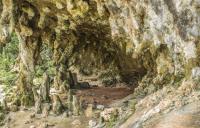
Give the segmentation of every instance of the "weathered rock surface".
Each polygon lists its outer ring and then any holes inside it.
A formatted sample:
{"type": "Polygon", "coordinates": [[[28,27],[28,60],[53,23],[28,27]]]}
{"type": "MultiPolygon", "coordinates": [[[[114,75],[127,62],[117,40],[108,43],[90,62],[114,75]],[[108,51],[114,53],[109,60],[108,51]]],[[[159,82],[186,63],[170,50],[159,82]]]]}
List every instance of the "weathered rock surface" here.
{"type": "MultiPolygon", "coordinates": [[[[104,83],[111,85],[120,82],[125,82],[133,85],[139,80],[139,84],[134,93],[135,98],[139,101],[135,108],[136,112],[141,107],[146,106],[151,108],[143,115],[139,115],[143,119],[136,120],[139,126],[157,113],[170,109],[173,104],[172,110],[199,99],[200,61],[200,4],[199,0],[135,0],[89,0],[77,0],[73,1],[59,0],[20,0],[16,1],[10,0],[2,0],[0,3],[0,10],[1,14],[0,23],[0,42],[2,46],[7,43],[12,32],[16,33],[20,42],[19,49],[20,67],[18,80],[16,83],[18,87],[17,95],[20,101],[20,105],[28,106],[34,103],[34,92],[32,91],[35,68],[40,57],[41,48],[43,44],[46,44],[52,49],[54,65],[56,68],[54,80],[54,87],[63,90],[74,87],[76,83],[70,69],[75,68],[79,70],[79,73],[86,75],[96,75],[104,83]]],[[[79,110],[74,107],[79,105],[78,100],[74,97],[69,97],[68,109],[72,110],[77,116],[79,110]]],[[[54,100],[53,109],[59,114],[62,106],[58,97],[54,96],[54,100]]],[[[43,100],[47,100],[48,94],[43,92],[43,100]]],[[[50,85],[47,82],[42,85],[50,85]]],[[[48,89],[45,86],[44,90],[48,89]]]]}
{"type": "Polygon", "coordinates": [[[27,0],[16,2],[10,0],[8,1],[2,1],[2,14],[1,25],[5,27],[2,28],[2,41],[5,37],[9,37],[10,29],[14,26],[20,40],[22,42],[27,42],[27,48],[21,43],[21,56],[23,76],[31,77],[25,81],[32,82],[32,73],[39,54],[39,50],[42,42],[48,43],[50,47],[54,47],[54,54],[53,59],[57,68],[57,74],[54,82],[61,85],[65,76],[69,85],[73,85],[73,77],[68,70],[69,66],[79,64],[78,59],[82,61],[80,67],[80,71],[87,73],[92,73],[91,67],[103,65],[108,68],[106,65],[112,63],[112,67],[116,67],[120,70],[121,74],[139,73],[143,76],[145,72],[154,74],[154,81],[159,84],[164,84],[172,82],[176,82],[183,78],[198,78],[199,76],[199,30],[199,10],[198,12],[199,2],[196,0],[192,1],[188,0],[181,2],[176,2],[175,0],[165,1],[167,0],[147,1],[143,0],[137,1],[125,1],[119,0],[115,1],[111,0],[105,1],[85,1],[81,0],[72,2],[60,0],[59,2],[55,1],[31,1],[27,0]],[[105,56],[113,56],[114,58],[109,62],[105,56]],[[99,47],[95,47],[100,42],[105,42],[99,47]],[[25,54],[32,50],[33,55],[25,54]],[[96,66],[91,66],[89,60],[96,65],[96,66]],[[28,67],[26,72],[23,66],[28,67]],[[3,19],[6,15],[9,17],[3,19]],[[14,12],[22,12],[16,14],[14,12]],[[77,56],[77,53],[82,56],[77,56]],[[122,66],[126,68],[121,69],[122,66]],[[63,35],[68,35],[67,37],[63,35]]]}
{"type": "MultiPolygon", "coordinates": [[[[176,82],[177,79],[181,77],[190,78],[196,77],[199,78],[198,73],[193,72],[198,72],[199,60],[199,38],[200,34],[199,31],[200,29],[199,22],[200,15],[198,10],[199,2],[196,0],[193,1],[187,0],[183,2],[174,0],[166,1],[167,0],[147,1],[143,0],[137,1],[123,1],[119,0],[115,1],[110,0],[105,2],[105,4],[108,8],[111,14],[109,19],[111,26],[112,34],[114,37],[122,35],[121,33],[125,33],[130,40],[133,46],[134,44],[135,52],[138,53],[142,58],[144,67],[149,71],[155,71],[157,75],[156,79],[160,79],[160,83],[161,82],[168,78],[168,82],[176,82]]],[[[126,46],[130,49],[131,47],[126,46]]]]}

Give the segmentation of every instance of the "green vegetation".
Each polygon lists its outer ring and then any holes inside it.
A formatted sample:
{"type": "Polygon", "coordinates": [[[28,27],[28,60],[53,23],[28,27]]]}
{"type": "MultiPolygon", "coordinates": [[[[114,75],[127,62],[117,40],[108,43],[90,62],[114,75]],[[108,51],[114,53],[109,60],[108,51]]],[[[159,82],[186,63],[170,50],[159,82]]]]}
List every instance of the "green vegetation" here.
{"type": "Polygon", "coordinates": [[[115,114],[117,113],[113,114],[112,113],[110,121],[107,123],[107,128],[113,128],[115,126],[117,119],[117,115],[115,114]]]}
{"type": "Polygon", "coordinates": [[[16,78],[16,73],[13,71],[12,70],[15,64],[16,60],[17,59],[19,50],[18,49],[18,44],[19,42],[16,35],[14,34],[13,33],[10,43],[8,43],[5,47],[1,47],[0,54],[0,84],[5,85],[5,87],[9,87],[13,85],[16,78]]]}
{"type": "Polygon", "coordinates": [[[99,77],[99,78],[102,82],[103,84],[109,86],[114,85],[122,81],[121,78],[121,77],[117,71],[115,70],[106,70],[106,71],[101,73],[99,77]]]}
{"type": "Polygon", "coordinates": [[[36,67],[36,72],[35,76],[38,78],[41,78],[43,76],[44,72],[48,72],[49,75],[55,75],[55,69],[52,57],[53,56],[53,52],[52,51],[47,45],[43,45],[41,51],[40,56],[41,54],[41,57],[38,63],[39,63],[36,67]]]}
{"type": "MultiPolygon", "coordinates": [[[[19,42],[17,37],[16,34],[13,34],[11,38],[11,40],[6,46],[2,47],[0,47],[0,85],[4,85],[5,89],[8,89],[13,86],[17,78],[17,71],[15,71],[15,68],[17,68],[18,64],[17,65],[18,59],[19,48],[18,46],[19,42]]],[[[54,71],[55,69],[53,65],[53,60],[51,59],[52,55],[52,50],[50,49],[45,45],[43,45],[41,52],[41,59],[39,60],[39,64],[40,65],[36,66],[36,75],[34,75],[38,78],[42,77],[43,74],[46,70],[50,75],[54,74],[54,71]]]]}

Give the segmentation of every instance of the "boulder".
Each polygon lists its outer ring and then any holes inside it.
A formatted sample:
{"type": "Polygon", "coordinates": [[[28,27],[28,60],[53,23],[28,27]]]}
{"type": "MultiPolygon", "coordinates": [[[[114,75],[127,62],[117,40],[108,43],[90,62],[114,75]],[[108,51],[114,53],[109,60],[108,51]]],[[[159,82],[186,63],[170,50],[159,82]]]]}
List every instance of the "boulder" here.
{"type": "Polygon", "coordinates": [[[81,128],[81,121],[77,119],[73,121],[72,124],[73,126],[77,128],[78,127],[79,128],[80,127],[81,128]]]}
{"type": "Polygon", "coordinates": [[[93,111],[94,105],[92,104],[88,104],[88,105],[85,111],[85,116],[88,117],[92,117],[93,115],[93,111]]]}
{"type": "Polygon", "coordinates": [[[43,107],[42,113],[43,117],[47,117],[49,114],[51,108],[51,104],[49,103],[45,103],[44,102],[43,107]]]}
{"type": "Polygon", "coordinates": [[[94,120],[90,120],[89,123],[89,128],[94,128],[97,124],[98,123],[94,120]]]}
{"type": "Polygon", "coordinates": [[[102,117],[104,121],[111,121],[112,119],[117,117],[118,115],[118,109],[116,108],[109,108],[105,109],[105,110],[101,112],[100,116],[102,117]]]}
{"type": "Polygon", "coordinates": [[[47,123],[44,123],[40,124],[39,128],[48,128],[48,124],[47,123]]]}
{"type": "Polygon", "coordinates": [[[36,128],[36,126],[34,125],[32,125],[28,128],[36,128]]]}
{"type": "Polygon", "coordinates": [[[80,88],[85,89],[86,89],[90,88],[90,84],[87,82],[80,82],[79,84],[80,88]]]}
{"type": "Polygon", "coordinates": [[[99,110],[104,110],[105,106],[103,105],[98,105],[95,107],[99,110]]]}

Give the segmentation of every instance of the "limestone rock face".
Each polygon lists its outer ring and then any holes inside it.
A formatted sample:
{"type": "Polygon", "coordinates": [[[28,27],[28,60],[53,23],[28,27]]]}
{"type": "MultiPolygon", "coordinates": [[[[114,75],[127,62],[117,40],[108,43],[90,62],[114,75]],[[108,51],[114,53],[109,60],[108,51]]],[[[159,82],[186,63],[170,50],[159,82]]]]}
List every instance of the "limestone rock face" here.
{"type": "MultiPolygon", "coordinates": [[[[22,36],[37,40],[40,38],[42,42],[47,44],[54,49],[54,54],[53,58],[57,67],[57,77],[54,82],[61,85],[64,81],[60,80],[59,75],[63,71],[68,69],[72,65],[79,65],[81,71],[87,70],[91,73],[90,68],[92,64],[99,68],[99,65],[103,65],[108,68],[107,64],[114,63],[113,66],[117,66],[121,75],[140,71],[141,75],[145,72],[153,72],[157,75],[156,79],[162,79],[162,77],[168,77],[167,81],[175,81],[181,77],[190,78],[194,78],[199,77],[199,37],[200,33],[199,18],[199,4],[198,0],[188,0],[178,2],[175,0],[158,0],[154,1],[142,0],[137,1],[135,0],[128,1],[116,0],[106,0],[108,1],[99,0],[83,1],[85,0],[69,1],[62,0],[56,1],[37,1],[21,0],[20,2],[8,1],[2,1],[2,16],[1,23],[5,28],[1,28],[7,33],[14,29],[9,29],[13,24],[20,29],[19,32],[19,38],[23,40],[22,36]],[[21,11],[23,14],[14,15],[15,10],[21,11]],[[39,35],[34,35],[34,31],[40,32],[39,35]],[[114,57],[114,59],[108,60],[107,56],[114,57]],[[5,23],[5,15],[9,15],[10,18],[7,18],[5,23]],[[30,22],[35,22],[34,26],[31,26],[30,22]],[[78,61],[81,60],[81,65],[78,61]]],[[[29,60],[38,58],[28,57],[22,57],[22,61],[25,66],[29,66],[31,69],[34,68],[35,61],[31,61],[29,60]]],[[[4,34],[1,38],[9,37],[9,34],[4,34]]],[[[31,49],[37,51],[38,47],[31,49]]],[[[29,40],[29,42],[34,42],[33,40],[29,40]]],[[[26,49],[24,46],[22,49],[26,49]]]]}
{"type": "MultiPolygon", "coordinates": [[[[199,0],[140,0],[61,0],[20,0],[16,1],[8,0],[2,0],[0,3],[0,12],[1,14],[0,25],[4,27],[0,27],[0,42],[4,45],[9,39],[11,32],[16,32],[20,42],[20,66],[18,82],[17,83],[22,105],[30,105],[29,101],[33,101],[33,94],[32,90],[35,67],[38,63],[40,56],[41,48],[43,44],[47,44],[52,50],[53,54],[52,59],[56,68],[54,80],[54,86],[66,90],[63,85],[74,86],[73,76],[70,72],[71,69],[78,69],[79,73],[86,75],[95,75],[108,83],[127,82],[133,84],[139,80],[139,85],[135,90],[135,94],[140,97],[150,94],[168,85],[180,85],[184,81],[193,80],[198,83],[200,75],[200,4],[199,0]],[[104,79],[110,77],[108,81],[104,79]]],[[[69,110],[71,108],[71,97],[70,100],[69,110]]]]}
{"type": "MultiPolygon", "coordinates": [[[[55,73],[53,86],[64,91],[69,89],[68,103],[68,109],[75,115],[79,115],[79,100],[71,95],[70,88],[77,84],[70,70],[74,69],[86,76],[95,75],[103,83],[115,84],[118,82],[125,82],[134,85],[138,83],[134,93],[135,97],[140,99],[145,98],[135,105],[136,112],[145,105],[151,108],[147,115],[139,116],[137,121],[140,125],[147,119],[161,111],[168,110],[171,105],[179,106],[199,100],[199,93],[194,91],[199,90],[200,72],[200,4],[199,0],[0,0],[0,46],[4,46],[9,40],[12,32],[16,33],[20,42],[19,46],[20,50],[19,57],[19,76],[16,83],[18,87],[17,95],[21,102],[21,105],[33,105],[33,95],[37,99],[35,104],[40,111],[40,98],[37,98],[37,94],[32,89],[36,66],[40,57],[41,48],[44,44],[51,48],[53,53],[52,60],[55,67],[55,73]],[[185,101],[180,98],[184,97],[185,101]]],[[[53,98],[53,110],[56,114],[60,114],[64,110],[59,97],[55,95],[53,98]]],[[[44,92],[42,98],[44,100],[48,100],[49,86],[49,81],[47,77],[43,88],[44,92]]]]}
{"type": "MultiPolygon", "coordinates": [[[[98,3],[100,9],[106,6],[110,13],[109,21],[110,23],[113,38],[124,36],[130,39],[131,44],[127,44],[127,51],[132,49],[131,45],[135,46],[134,47],[134,52],[145,58],[143,64],[150,72],[150,68],[154,68],[155,72],[160,76],[165,75],[171,75],[179,77],[182,75],[187,78],[194,77],[199,77],[197,74],[192,76],[192,72],[198,72],[199,62],[199,50],[200,24],[199,26],[200,19],[200,15],[199,8],[200,4],[198,0],[191,1],[191,0],[180,1],[174,0],[133,0],[129,1],[115,0],[108,0],[104,2],[100,1],[98,3]],[[149,59],[152,57],[152,60],[149,59]]],[[[97,11],[101,14],[103,11],[97,11]]]]}

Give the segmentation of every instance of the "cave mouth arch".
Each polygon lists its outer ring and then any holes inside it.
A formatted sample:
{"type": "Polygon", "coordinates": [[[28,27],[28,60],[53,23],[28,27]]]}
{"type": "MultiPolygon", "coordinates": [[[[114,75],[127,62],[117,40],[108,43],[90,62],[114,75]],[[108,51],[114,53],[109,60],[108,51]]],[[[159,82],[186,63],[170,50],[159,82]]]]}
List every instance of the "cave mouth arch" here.
{"type": "MultiPolygon", "coordinates": [[[[127,50],[126,46],[129,40],[122,37],[113,39],[111,35],[111,27],[107,24],[102,24],[89,21],[91,22],[83,22],[77,26],[76,31],[66,30],[61,31],[60,38],[62,38],[60,44],[55,44],[59,42],[54,42],[53,46],[49,45],[49,43],[43,43],[41,50],[41,58],[39,58],[43,63],[44,67],[42,67],[44,71],[48,70],[48,66],[52,67],[59,72],[59,66],[63,65],[71,70],[77,74],[86,78],[95,77],[100,85],[101,86],[110,86],[114,87],[119,83],[124,83],[124,85],[133,86],[135,87],[137,83],[146,73],[146,69],[142,66],[141,62],[136,59],[132,57],[132,52],[127,50]],[[49,63],[46,61],[50,61],[51,65],[45,64],[44,63],[49,63]],[[76,41],[73,39],[76,38],[76,41]]],[[[39,63],[37,67],[41,65],[39,63]]],[[[42,76],[41,72],[39,76],[42,76]]]]}
{"type": "MultiPolygon", "coordinates": [[[[134,45],[126,36],[113,38],[109,21],[109,12],[105,9],[104,15],[100,16],[97,7],[97,3],[93,1],[82,1],[83,8],[78,6],[74,6],[74,9],[70,10],[57,3],[55,4],[49,1],[40,2],[38,1],[33,2],[31,1],[22,0],[22,3],[18,3],[9,0],[12,4],[8,5],[5,0],[3,6],[5,6],[2,12],[2,17],[9,16],[9,17],[5,19],[9,21],[0,23],[5,26],[7,30],[10,30],[7,35],[3,34],[1,42],[5,43],[12,32],[16,33],[19,40],[19,60],[18,64],[19,68],[18,72],[19,76],[16,82],[18,93],[16,97],[20,100],[20,105],[33,105],[34,101],[34,94],[33,90],[36,78],[44,79],[40,85],[47,85],[62,90],[64,89],[75,88],[81,84],[76,80],[74,72],[79,76],[88,79],[92,78],[93,83],[98,86],[104,86],[113,87],[117,85],[128,85],[133,88],[137,86],[137,82],[145,75],[147,70],[144,66],[142,60],[134,54],[134,45]],[[9,9],[4,9],[9,6],[9,9]],[[96,84],[94,81],[95,78],[96,84]]],[[[41,86],[36,86],[37,90],[41,86]]],[[[91,85],[88,81],[89,87],[91,85]]]]}

